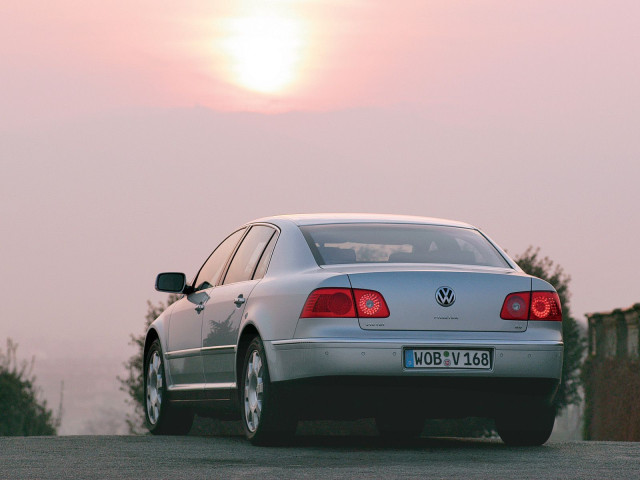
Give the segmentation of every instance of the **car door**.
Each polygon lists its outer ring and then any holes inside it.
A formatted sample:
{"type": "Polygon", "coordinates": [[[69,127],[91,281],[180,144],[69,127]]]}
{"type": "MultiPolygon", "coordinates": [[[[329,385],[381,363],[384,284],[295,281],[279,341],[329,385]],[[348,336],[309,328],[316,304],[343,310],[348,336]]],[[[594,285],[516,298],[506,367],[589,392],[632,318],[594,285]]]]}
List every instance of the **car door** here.
{"type": "Polygon", "coordinates": [[[202,351],[206,385],[206,389],[231,388],[235,387],[235,352],[240,326],[246,303],[254,287],[264,274],[265,254],[270,256],[277,234],[274,228],[264,225],[253,225],[238,248],[220,285],[213,290],[207,306],[202,329],[203,346],[202,351]]]}
{"type": "Polygon", "coordinates": [[[215,286],[229,258],[246,229],[242,229],[233,233],[218,246],[202,266],[192,285],[194,291],[176,302],[169,321],[168,347],[166,356],[171,377],[170,382],[173,386],[184,387],[194,387],[198,385],[203,388],[205,380],[201,353],[203,313],[206,309],[215,286]]]}

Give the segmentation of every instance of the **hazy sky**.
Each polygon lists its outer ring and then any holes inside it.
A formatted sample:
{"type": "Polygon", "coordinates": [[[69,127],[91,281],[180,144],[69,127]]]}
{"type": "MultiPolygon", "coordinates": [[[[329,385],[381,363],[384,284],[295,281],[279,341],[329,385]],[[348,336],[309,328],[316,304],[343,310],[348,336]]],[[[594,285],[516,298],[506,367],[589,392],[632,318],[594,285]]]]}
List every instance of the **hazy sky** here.
{"type": "Polygon", "coordinates": [[[479,226],[514,255],[537,245],[572,276],[573,314],[623,307],[639,302],[640,178],[640,3],[636,1],[452,0],[183,1],[166,4],[151,1],[3,0],[0,4],[0,338],[10,336],[20,344],[19,354],[45,359],[62,357],[126,359],[128,334],[142,330],[147,301],[165,298],[152,290],[156,272],[177,269],[191,275],[229,230],[254,218],[271,214],[328,211],[386,212],[456,218],[479,226]]]}

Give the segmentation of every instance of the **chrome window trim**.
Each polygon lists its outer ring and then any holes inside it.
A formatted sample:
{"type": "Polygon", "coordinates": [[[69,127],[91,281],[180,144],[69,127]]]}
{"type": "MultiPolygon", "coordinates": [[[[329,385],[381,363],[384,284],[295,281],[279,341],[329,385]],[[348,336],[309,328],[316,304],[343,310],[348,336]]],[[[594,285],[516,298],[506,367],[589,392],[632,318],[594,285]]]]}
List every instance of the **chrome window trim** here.
{"type": "MultiPolygon", "coordinates": [[[[253,281],[253,277],[258,264],[262,256],[258,260],[250,279],[226,284],[225,281],[230,267],[241,245],[253,227],[260,226],[268,227],[274,230],[274,234],[279,236],[281,232],[280,228],[273,224],[261,222],[247,224],[242,227],[245,231],[227,261],[222,271],[222,273],[218,281],[215,286],[231,285],[248,281],[253,281]]],[[[271,236],[264,248],[266,249],[273,235],[271,236]]]]}

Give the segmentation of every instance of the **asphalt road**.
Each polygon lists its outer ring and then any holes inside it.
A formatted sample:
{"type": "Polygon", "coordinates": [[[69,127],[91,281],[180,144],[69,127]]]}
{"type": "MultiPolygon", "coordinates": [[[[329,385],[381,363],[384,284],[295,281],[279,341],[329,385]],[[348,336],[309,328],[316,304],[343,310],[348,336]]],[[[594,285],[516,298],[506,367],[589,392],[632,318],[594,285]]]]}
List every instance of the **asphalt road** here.
{"type": "Polygon", "coordinates": [[[497,440],[451,439],[418,439],[398,445],[385,444],[377,437],[296,437],[292,445],[275,448],[253,447],[241,437],[76,436],[72,437],[0,437],[0,479],[91,479],[95,478],[148,479],[250,478],[255,479],[343,478],[356,479],[386,478],[453,479],[640,479],[640,443],[596,442],[549,443],[543,447],[529,448],[507,447],[497,440]]]}

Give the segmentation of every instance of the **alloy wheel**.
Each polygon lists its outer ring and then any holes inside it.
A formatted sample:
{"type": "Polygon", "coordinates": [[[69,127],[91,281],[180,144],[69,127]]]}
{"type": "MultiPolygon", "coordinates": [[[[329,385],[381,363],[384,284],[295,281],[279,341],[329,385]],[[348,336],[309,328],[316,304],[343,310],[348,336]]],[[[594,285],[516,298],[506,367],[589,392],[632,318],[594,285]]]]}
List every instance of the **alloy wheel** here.
{"type": "Polygon", "coordinates": [[[159,353],[154,351],[149,361],[147,374],[146,393],[146,406],[148,419],[150,424],[155,425],[159,420],[162,401],[163,375],[162,376],[161,359],[159,353]]]}
{"type": "Polygon", "coordinates": [[[262,411],[264,387],[263,378],[263,364],[262,359],[258,351],[254,350],[251,355],[245,371],[244,398],[245,419],[248,430],[252,433],[256,431],[259,425],[262,411]]]}

